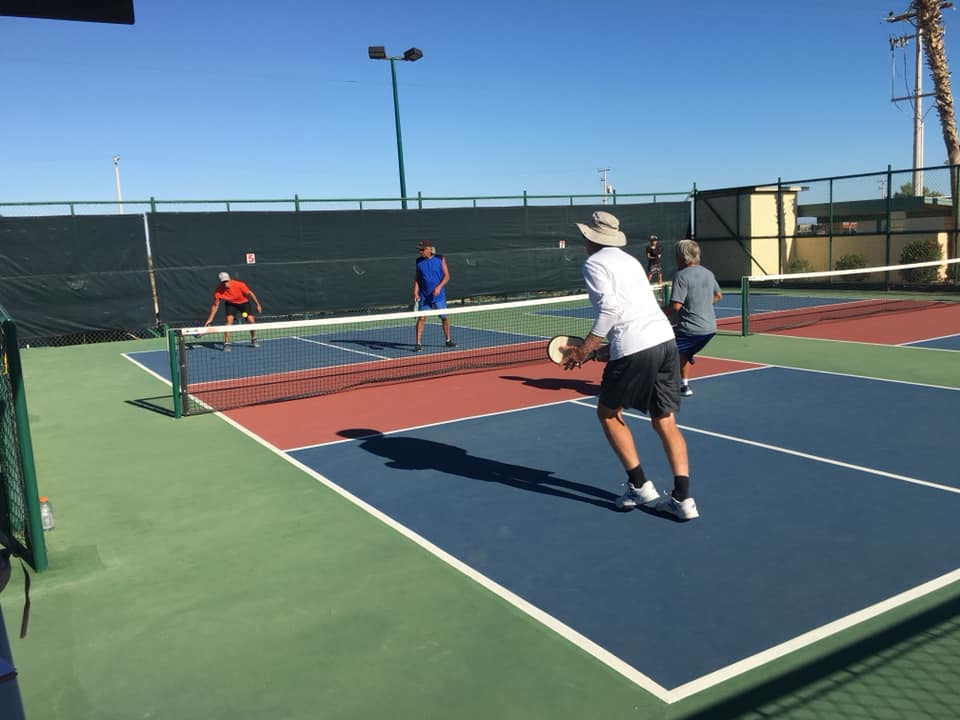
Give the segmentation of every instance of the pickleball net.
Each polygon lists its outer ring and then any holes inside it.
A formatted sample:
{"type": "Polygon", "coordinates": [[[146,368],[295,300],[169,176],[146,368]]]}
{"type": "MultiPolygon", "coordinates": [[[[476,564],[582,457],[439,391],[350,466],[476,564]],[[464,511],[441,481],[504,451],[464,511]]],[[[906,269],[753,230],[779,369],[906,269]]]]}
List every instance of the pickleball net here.
{"type": "Polygon", "coordinates": [[[778,332],[833,321],[861,318],[887,313],[906,313],[960,303],[960,258],[938,261],[832,271],[748,276],[742,277],[739,316],[717,319],[720,331],[737,332],[742,334],[778,332]]]}
{"type": "MultiPolygon", "coordinates": [[[[593,324],[594,313],[585,294],[578,295],[414,312],[403,312],[294,321],[174,329],[169,332],[170,367],[174,396],[174,412],[179,416],[335,393],[359,387],[546,361],[546,340],[558,334],[586,336],[593,324]],[[454,346],[447,346],[441,325],[440,315],[448,316],[454,346]],[[420,351],[416,349],[415,327],[418,317],[424,320],[420,351]],[[251,340],[251,330],[256,333],[256,347],[251,340]]],[[[666,286],[656,286],[653,291],[661,304],[665,301],[666,286]]]]}

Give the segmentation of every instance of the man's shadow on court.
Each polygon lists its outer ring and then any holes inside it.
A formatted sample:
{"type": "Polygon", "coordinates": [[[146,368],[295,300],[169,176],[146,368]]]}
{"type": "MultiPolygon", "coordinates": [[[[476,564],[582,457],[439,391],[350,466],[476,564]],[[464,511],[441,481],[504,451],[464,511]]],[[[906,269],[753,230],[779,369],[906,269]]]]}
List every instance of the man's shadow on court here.
{"type": "Polygon", "coordinates": [[[360,439],[359,447],[371,453],[388,459],[387,467],[403,470],[436,470],[444,473],[487,482],[495,482],[519,489],[586,503],[608,510],[617,511],[615,503],[617,495],[593,486],[566,480],[554,476],[552,472],[471,455],[464,449],[443,443],[416,438],[386,436],[376,430],[364,428],[353,428],[339,431],[341,437],[360,439]]]}

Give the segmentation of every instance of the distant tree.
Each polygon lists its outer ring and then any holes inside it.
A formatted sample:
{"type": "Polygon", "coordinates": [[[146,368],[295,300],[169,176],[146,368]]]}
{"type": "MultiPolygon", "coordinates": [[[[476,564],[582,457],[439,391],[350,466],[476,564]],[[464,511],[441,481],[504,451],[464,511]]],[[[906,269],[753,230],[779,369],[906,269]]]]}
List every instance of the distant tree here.
{"type": "MultiPolygon", "coordinates": [[[[894,197],[912,197],[914,194],[914,187],[912,182],[906,182],[900,186],[899,191],[894,194],[894,197]]],[[[929,189],[925,184],[923,187],[923,197],[943,197],[943,194],[938,191],[929,189]]]]}

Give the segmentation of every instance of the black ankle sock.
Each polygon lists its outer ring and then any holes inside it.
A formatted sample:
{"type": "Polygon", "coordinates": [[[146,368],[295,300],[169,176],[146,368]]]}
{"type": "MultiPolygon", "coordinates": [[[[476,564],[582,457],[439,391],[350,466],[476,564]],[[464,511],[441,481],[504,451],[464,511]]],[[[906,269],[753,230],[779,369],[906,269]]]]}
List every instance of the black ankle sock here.
{"type": "Polygon", "coordinates": [[[627,471],[628,478],[631,485],[636,488],[640,488],[646,481],[645,475],[641,465],[638,465],[634,468],[627,471]]]}
{"type": "Polygon", "coordinates": [[[674,488],[672,492],[672,497],[676,500],[681,502],[685,500],[689,497],[689,476],[674,476],[674,488]]]}

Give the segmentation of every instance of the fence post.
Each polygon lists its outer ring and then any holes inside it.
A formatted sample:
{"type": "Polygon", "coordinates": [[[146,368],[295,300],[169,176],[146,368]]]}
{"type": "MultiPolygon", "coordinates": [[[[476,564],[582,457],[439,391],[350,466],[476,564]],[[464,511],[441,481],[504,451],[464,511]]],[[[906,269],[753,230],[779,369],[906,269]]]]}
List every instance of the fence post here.
{"type": "Polygon", "coordinates": [[[777,273],[784,273],[786,255],[785,250],[784,215],[784,207],[782,191],[782,179],[778,176],[777,185],[776,203],[777,223],[778,255],[778,266],[777,273]]]}
{"type": "Polygon", "coordinates": [[[696,238],[697,234],[696,223],[696,207],[697,187],[695,181],[692,186],[691,195],[690,221],[689,234],[691,238],[696,238]]]}
{"type": "Polygon", "coordinates": [[[299,195],[295,193],[294,198],[295,212],[299,212],[301,208],[300,209],[300,204],[299,195]]]}
{"type": "Polygon", "coordinates": [[[747,336],[749,333],[749,276],[742,276],[741,283],[741,336],[747,336]]]}
{"type": "MultiPolygon", "coordinates": [[[[960,165],[950,165],[950,204],[953,205],[953,255],[947,249],[947,257],[958,257],[958,252],[960,252],[960,247],[957,243],[957,238],[960,233],[960,195],[957,194],[960,189],[960,165]]],[[[953,282],[960,281],[960,268],[954,266],[953,273],[953,282]]]]}
{"type": "MultiPolygon", "coordinates": [[[[833,195],[834,191],[834,180],[832,177],[829,182],[829,208],[828,221],[829,225],[828,230],[828,261],[827,270],[833,270],[833,260],[832,256],[834,231],[834,199],[833,195]]],[[[830,278],[831,285],[834,278],[830,278]]]]}
{"type": "MultiPolygon", "coordinates": [[[[888,267],[891,263],[890,251],[891,249],[891,217],[892,195],[892,174],[891,165],[888,164],[887,173],[887,188],[885,206],[885,260],[884,265],[888,267]]],[[[884,273],[884,283],[885,289],[889,290],[890,275],[889,271],[884,273]]]]}
{"type": "Polygon", "coordinates": [[[418,209],[423,209],[422,195],[422,191],[418,191],[417,195],[418,199],[418,209]]]}

